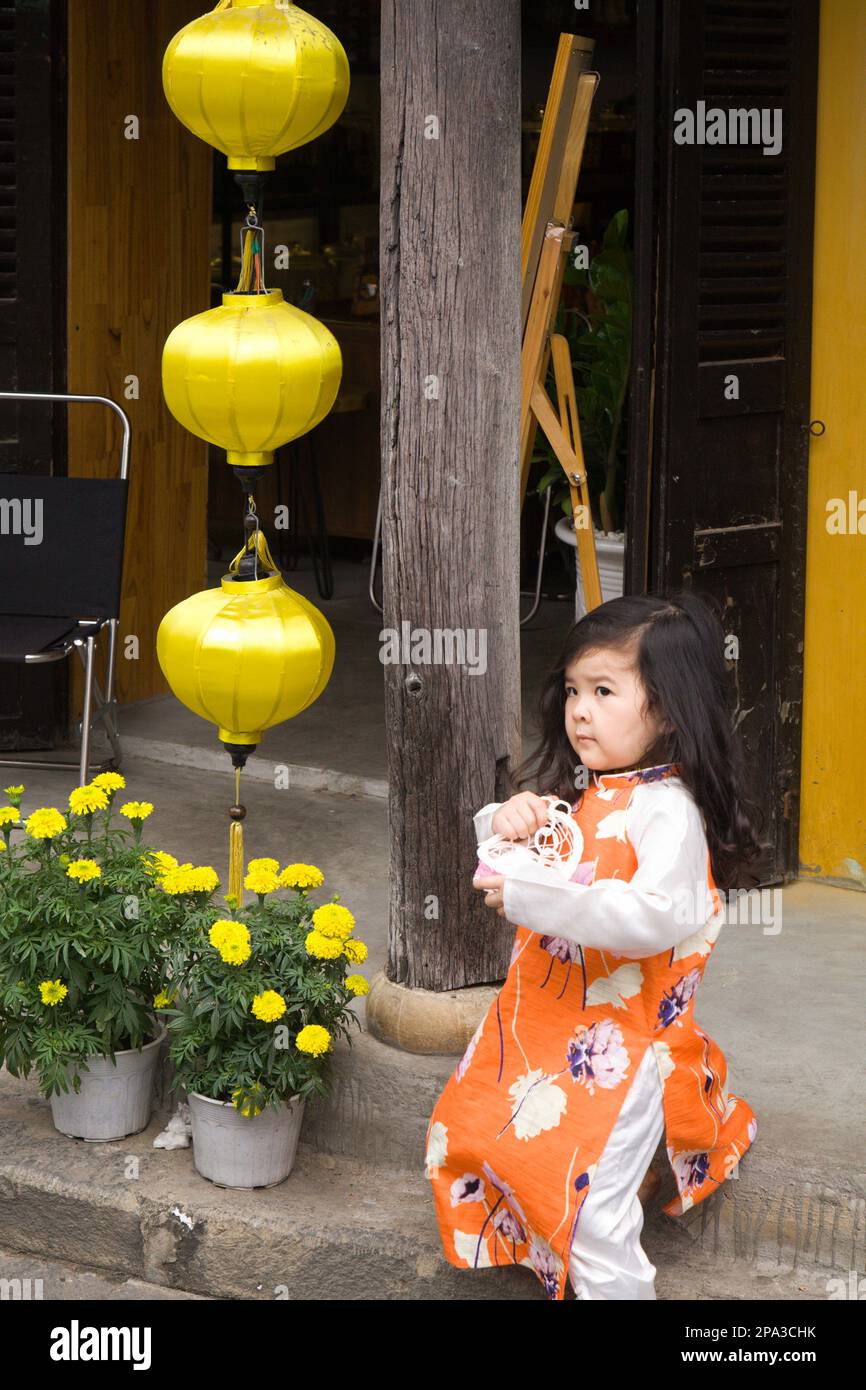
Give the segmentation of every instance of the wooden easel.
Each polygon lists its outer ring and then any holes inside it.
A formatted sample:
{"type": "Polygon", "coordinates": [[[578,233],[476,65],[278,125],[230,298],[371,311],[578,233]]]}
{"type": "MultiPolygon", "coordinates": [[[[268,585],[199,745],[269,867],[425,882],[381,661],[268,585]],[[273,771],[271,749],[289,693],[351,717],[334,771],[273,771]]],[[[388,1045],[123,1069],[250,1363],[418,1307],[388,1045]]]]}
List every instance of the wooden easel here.
{"type": "Polygon", "coordinates": [[[522,226],[523,339],[521,365],[520,459],[521,463],[520,505],[524,502],[537,426],[541,427],[565,473],[569,484],[586,611],[602,602],[568,339],[551,331],[558,308],[566,261],[576,236],[571,229],[572,212],[593,99],[600,75],[587,69],[594,43],[570,34],[561,34],[522,226]],[[544,386],[551,356],[559,409],[558,416],[544,386]]]}

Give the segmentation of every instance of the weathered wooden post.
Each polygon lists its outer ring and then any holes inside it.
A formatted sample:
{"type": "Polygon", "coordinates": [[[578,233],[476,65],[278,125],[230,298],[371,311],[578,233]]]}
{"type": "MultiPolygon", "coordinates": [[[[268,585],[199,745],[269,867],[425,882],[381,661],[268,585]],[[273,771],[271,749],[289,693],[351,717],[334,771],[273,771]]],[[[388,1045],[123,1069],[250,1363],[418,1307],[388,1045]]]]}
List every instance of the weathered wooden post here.
{"type": "Polygon", "coordinates": [[[382,464],[384,607],[382,641],[390,784],[390,933],[387,971],[375,979],[368,1001],[367,1023],[376,1036],[414,1052],[462,1051],[508,964],[514,929],[487,908],[471,881],[476,861],[472,814],[487,802],[505,798],[498,772],[521,757],[519,615],[520,184],[520,0],[382,0],[381,133],[382,464]]]}

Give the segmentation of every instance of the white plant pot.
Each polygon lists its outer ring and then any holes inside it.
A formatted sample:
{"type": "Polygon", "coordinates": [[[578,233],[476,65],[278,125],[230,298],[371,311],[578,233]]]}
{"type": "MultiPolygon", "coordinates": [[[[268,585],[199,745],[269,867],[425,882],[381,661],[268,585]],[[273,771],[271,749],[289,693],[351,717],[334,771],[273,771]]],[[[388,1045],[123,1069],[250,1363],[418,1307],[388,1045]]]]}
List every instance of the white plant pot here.
{"type": "MultiPolygon", "coordinates": [[[[122,1139],[146,1128],[151,1118],[154,1077],[161,1043],[167,1034],[163,1026],[156,1039],[140,1048],[115,1052],[115,1063],[108,1057],[87,1058],[87,1071],[79,1065],[80,1092],[56,1093],[49,1098],[54,1126],[60,1133],[94,1142],[122,1139]]],[[[70,1065],[66,1074],[71,1078],[75,1071],[70,1065]]]]}
{"type": "MultiPolygon", "coordinates": [[[[623,595],[624,569],[625,537],[623,532],[604,533],[593,527],[601,591],[602,603],[623,595]]],[[[575,533],[571,520],[564,516],[555,524],[555,533],[559,539],[571,545],[575,551],[576,586],[575,605],[575,621],[579,620],[586,612],[582,580],[575,533]]]]}
{"type": "Polygon", "coordinates": [[[201,1176],[222,1187],[247,1189],[277,1185],[288,1177],[294,1165],[306,1101],[296,1097],[276,1111],[266,1106],[258,1116],[243,1116],[233,1104],[190,1092],[188,1098],[192,1128],[194,1166],[201,1176]]]}

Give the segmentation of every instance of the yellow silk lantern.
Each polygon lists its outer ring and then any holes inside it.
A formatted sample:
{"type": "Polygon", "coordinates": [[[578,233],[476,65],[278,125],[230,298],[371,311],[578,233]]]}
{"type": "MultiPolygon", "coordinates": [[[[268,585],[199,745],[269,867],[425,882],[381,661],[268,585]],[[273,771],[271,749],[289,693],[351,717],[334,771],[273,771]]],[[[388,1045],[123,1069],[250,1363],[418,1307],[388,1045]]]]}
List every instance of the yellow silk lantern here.
{"type": "Polygon", "coordinates": [[[189,431],[226,451],[229,465],[256,467],[273,463],[273,450],[310,430],[326,416],[337,397],[342,373],[342,357],[337,340],[324,325],[304,311],[285,302],[279,288],[263,294],[222,294],[222,305],[189,318],[173,328],[163,348],[162,381],[165,400],[174,417],[189,431]]]}
{"type": "Polygon", "coordinates": [[[218,726],[218,739],[229,745],[252,747],[260,742],[264,730],[298,714],[319,698],[331,675],[335,651],[334,634],[325,617],[303,596],[287,587],[279,573],[255,580],[240,580],[226,574],[219,588],[202,591],[174,606],[162,619],[157,634],[157,654],[160,666],[175,696],[194,713],[218,726]]]}
{"type": "Polygon", "coordinates": [[[214,10],[184,26],[170,42],[163,58],[163,82],[166,99],[177,118],[198,137],[228,156],[228,169],[273,170],[276,156],[318,137],[336,121],[345,107],[349,88],[349,68],[345,51],[332,30],[288,0],[223,0],[214,10]]]}

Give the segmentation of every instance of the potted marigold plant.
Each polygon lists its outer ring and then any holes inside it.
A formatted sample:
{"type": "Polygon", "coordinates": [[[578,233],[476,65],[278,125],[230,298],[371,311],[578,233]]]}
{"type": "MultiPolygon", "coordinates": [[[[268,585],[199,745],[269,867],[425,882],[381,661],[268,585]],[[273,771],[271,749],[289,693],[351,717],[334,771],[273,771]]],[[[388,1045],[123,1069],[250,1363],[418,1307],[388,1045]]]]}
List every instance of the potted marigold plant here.
{"type": "Polygon", "coordinates": [[[324,883],[324,875],[315,866],[294,862],[281,871],[275,859],[250,860],[244,886],[256,899],[242,908],[228,895],[228,915],[210,904],[189,914],[172,953],[171,975],[176,997],[165,1011],[170,1038],[169,1054],[175,1068],[172,1087],[184,1087],[188,1095],[195,1165],[199,1174],[220,1186],[241,1188],[268,1187],[286,1180],[293,1168],[306,1100],[329,1091],[328,1062],[335,1037],[343,1034],[351,1044],[349,1021],[361,1025],[350,1005],[353,997],[368,992],[367,980],[353,969],[367,958],[367,946],[354,935],[355,918],[337,899],[313,908],[307,894],[324,883]]]}
{"type": "MultiPolygon", "coordinates": [[[[118,1139],[144,1129],[150,1120],[154,1072],[165,1031],[157,1013],[166,996],[168,949],[189,912],[189,901],[164,892],[159,883],[159,873],[177,862],[171,856],[141,850],[142,824],[154,807],[145,801],[113,805],[125,782],[119,773],[105,773],[71,792],[67,808],[39,807],[27,814],[22,811],[23,785],[5,788],[9,803],[0,807],[0,1059],[13,1075],[26,1077],[35,1069],[43,1096],[49,1098],[55,1127],[62,1133],[89,1140],[118,1139]]],[[[199,869],[195,898],[209,898],[218,881],[213,869],[199,869]]]]}

